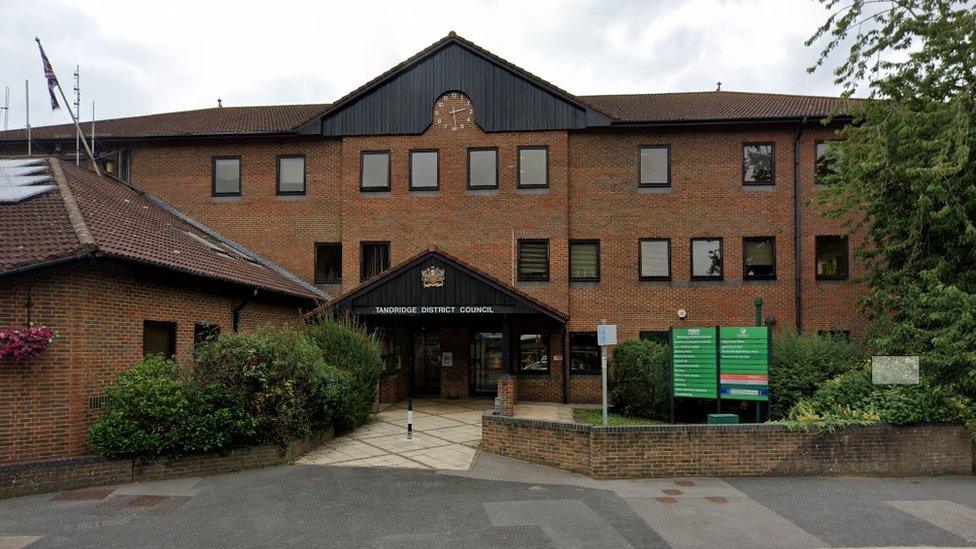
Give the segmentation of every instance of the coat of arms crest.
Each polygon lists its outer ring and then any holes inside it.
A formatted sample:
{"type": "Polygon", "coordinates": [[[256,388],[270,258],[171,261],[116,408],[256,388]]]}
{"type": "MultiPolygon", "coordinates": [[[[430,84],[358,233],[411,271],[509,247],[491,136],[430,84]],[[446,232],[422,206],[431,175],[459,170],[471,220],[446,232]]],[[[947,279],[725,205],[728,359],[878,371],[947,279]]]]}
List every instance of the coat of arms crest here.
{"type": "Polygon", "coordinates": [[[421,272],[421,276],[424,288],[442,287],[444,285],[445,275],[445,270],[441,268],[432,265],[428,267],[421,272]]]}

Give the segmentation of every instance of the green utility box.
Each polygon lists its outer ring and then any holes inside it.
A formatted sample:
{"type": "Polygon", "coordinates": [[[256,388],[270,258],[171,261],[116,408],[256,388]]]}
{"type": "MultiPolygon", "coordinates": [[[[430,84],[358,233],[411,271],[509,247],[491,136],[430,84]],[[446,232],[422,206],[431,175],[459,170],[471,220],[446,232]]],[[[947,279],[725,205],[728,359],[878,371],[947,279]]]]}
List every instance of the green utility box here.
{"type": "Polygon", "coordinates": [[[734,414],[709,414],[707,417],[707,424],[739,424],[739,419],[738,415],[734,414]]]}

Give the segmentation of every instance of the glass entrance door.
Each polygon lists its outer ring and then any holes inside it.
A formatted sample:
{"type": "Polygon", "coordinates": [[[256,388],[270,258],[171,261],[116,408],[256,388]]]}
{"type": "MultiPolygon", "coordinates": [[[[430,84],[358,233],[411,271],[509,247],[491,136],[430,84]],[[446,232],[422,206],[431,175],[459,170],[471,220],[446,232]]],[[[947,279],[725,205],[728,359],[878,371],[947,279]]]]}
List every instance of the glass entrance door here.
{"type": "Polygon", "coordinates": [[[439,332],[424,332],[415,334],[413,370],[411,378],[412,394],[440,394],[440,371],[441,363],[440,336],[439,332]]]}
{"type": "Polygon", "coordinates": [[[496,393],[498,377],[504,372],[502,360],[502,332],[475,332],[472,337],[472,365],[473,393],[496,393]]]}

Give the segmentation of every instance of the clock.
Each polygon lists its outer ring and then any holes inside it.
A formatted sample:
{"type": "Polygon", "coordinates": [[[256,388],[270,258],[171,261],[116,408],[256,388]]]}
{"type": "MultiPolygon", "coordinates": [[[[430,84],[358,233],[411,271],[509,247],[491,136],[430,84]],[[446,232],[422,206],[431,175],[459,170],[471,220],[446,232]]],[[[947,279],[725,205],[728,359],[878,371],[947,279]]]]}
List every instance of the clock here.
{"type": "Polygon", "coordinates": [[[457,132],[474,125],[474,115],[473,106],[469,98],[460,92],[447,92],[436,100],[434,107],[434,124],[449,132],[457,132]]]}

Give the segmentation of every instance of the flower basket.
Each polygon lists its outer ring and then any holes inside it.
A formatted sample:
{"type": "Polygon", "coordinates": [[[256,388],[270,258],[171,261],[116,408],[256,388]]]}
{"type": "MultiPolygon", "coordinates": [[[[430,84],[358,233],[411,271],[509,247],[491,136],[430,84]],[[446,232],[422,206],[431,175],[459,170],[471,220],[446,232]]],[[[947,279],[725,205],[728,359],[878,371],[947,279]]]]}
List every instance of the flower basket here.
{"type": "Polygon", "coordinates": [[[36,326],[32,324],[26,327],[14,327],[0,328],[0,358],[12,358],[18,362],[29,360],[39,356],[53,341],[56,336],[55,332],[50,327],[42,326],[36,326]]]}

